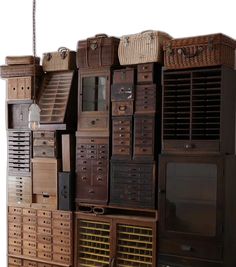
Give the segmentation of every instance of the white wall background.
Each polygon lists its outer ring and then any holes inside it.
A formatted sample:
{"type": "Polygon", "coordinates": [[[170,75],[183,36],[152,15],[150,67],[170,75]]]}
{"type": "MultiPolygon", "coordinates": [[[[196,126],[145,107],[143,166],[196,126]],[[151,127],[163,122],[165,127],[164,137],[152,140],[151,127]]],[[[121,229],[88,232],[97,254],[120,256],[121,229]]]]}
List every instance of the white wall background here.
{"type": "MultiPolygon", "coordinates": [[[[78,40],[93,36],[97,33],[106,33],[110,35],[117,36],[134,33],[149,29],[165,31],[174,37],[181,37],[222,32],[236,39],[236,0],[137,0],[37,0],[37,53],[39,57],[44,52],[56,51],[58,47],[65,46],[71,49],[76,49],[76,45],[78,40]]],[[[0,65],[4,64],[6,55],[27,55],[32,54],[32,0],[0,0],[0,65]]],[[[0,156],[0,261],[1,266],[6,266],[6,181],[6,153],[5,114],[5,81],[0,80],[0,156]]]]}

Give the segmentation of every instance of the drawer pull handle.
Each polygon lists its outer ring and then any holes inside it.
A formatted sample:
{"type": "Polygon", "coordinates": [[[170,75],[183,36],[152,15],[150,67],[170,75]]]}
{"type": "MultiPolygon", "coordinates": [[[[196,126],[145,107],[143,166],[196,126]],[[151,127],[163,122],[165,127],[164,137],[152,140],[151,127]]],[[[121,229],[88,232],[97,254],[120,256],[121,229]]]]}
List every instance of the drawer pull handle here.
{"type": "Polygon", "coordinates": [[[141,69],[145,70],[149,68],[147,66],[142,66],[144,67],[141,69]]]}
{"type": "Polygon", "coordinates": [[[181,245],[181,250],[186,252],[190,252],[194,250],[193,249],[191,246],[187,245],[181,245]]]}
{"type": "Polygon", "coordinates": [[[122,127],[120,127],[119,130],[124,130],[124,128],[122,127]]]}
{"type": "Polygon", "coordinates": [[[94,121],[93,119],[90,123],[91,125],[95,125],[96,123],[95,119],[94,121]]]}
{"type": "Polygon", "coordinates": [[[194,145],[192,144],[185,144],[184,148],[185,146],[185,149],[193,149],[194,147],[194,145]]]}
{"type": "Polygon", "coordinates": [[[93,188],[92,190],[91,188],[88,192],[91,194],[95,193],[94,192],[93,188]]]}
{"type": "Polygon", "coordinates": [[[98,177],[97,180],[98,181],[102,181],[103,180],[102,177],[98,177]]]}
{"type": "Polygon", "coordinates": [[[148,75],[143,75],[143,78],[146,79],[148,78],[148,75]]]}
{"type": "Polygon", "coordinates": [[[84,177],[83,175],[82,180],[86,180],[87,179],[85,175],[84,177]]]}
{"type": "Polygon", "coordinates": [[[121,137],[124,137],[124,135],[122,134],[118,135],[121,137]]]}
{"type": "Polygon", "coordinates": [[[119,106],[119,110],[122,111],[124,111],[128,108],[126,106],[122,105],[123,106],[119,106]]]}
{"type": "Polygon", "coordinates": [[[43,145],[46,145],[48,143],[45,141],[43,141],[43,145]]]}

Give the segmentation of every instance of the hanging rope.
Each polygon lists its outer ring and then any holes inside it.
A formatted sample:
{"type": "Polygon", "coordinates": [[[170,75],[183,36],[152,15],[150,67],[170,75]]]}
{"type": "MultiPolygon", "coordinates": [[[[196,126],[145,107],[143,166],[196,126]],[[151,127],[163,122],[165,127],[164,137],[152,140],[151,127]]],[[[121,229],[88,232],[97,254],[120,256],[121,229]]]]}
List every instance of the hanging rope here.
{"type": "Polygon", "coordinates": [[[32,18],[33,26],[32,24],[33,32],[33,49],[34,65],[34,69],[33,86],[33,98],[34,104],[36,101],[36,0],[33,0],[33,7],[32,14],[32,18]]]}

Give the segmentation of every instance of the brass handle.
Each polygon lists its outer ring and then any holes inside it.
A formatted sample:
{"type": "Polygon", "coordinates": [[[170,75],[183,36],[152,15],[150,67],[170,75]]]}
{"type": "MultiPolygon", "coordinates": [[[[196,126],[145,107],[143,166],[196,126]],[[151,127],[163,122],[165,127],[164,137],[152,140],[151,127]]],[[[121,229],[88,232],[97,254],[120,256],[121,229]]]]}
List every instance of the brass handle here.
{"type": "Polygon", "coordinates": [[[185,146],[185,149],[193,149],[194,148],[194,144],[185,144],[184,148],[185,146]]]}
{"type": "Polygon", "coordinates": [[[122,105],[123,106],[119,106],[119,110],[122,111],[124,111],[128,108],[126,106],[122,105]]]}
{"type": "Polygon", "coordinates": [[[94,192],[93,188],[92,190],[91,188],[88,192],[91,194],[95,193],[94,192]]]}

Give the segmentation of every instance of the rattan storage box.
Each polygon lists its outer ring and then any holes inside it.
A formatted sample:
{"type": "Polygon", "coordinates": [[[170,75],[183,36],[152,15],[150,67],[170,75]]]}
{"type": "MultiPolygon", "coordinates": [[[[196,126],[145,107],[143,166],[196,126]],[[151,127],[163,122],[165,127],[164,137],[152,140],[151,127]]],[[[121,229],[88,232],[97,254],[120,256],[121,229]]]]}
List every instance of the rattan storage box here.
{"type": "Polygon", "coordinates": [[[211,34],[213,35],[198,36],[194,37],[174,39],[164,42],[164,66],[168,69],[179,69],[210,66],[220,65],[224,65],[234,69],[235,57],[236,41],[228,36],[221,34],[211,34]]]}

